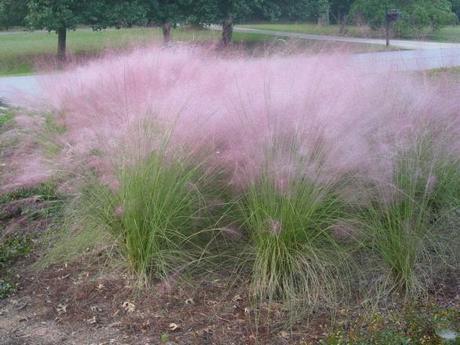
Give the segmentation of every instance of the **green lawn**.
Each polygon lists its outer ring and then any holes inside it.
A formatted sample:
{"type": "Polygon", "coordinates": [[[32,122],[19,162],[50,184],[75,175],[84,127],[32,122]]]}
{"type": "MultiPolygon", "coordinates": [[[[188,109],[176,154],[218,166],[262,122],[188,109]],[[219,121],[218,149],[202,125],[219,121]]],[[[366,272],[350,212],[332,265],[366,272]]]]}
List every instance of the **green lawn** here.
{"type": "MultiPolygon", "coordinates": [[[[16,75],[32,73],[36,67],[40,68],[49,64],[56,52],[57,40],[57,34],[41,31],[34,32],[0,33],[0,75],[16,75]]],[[[77,61],[83,57],[94,56],[107,49],[125,49],[131,46],[146,44],[155,41],[161,42],[162,38],[161,30],[157,28],[138,28],[114,30],[93,31],[89,29],[83,28],[68,33],[68,51],[77,61]]],[[[353,44],[330,42],[319,42],[303,40],[284,40],[268,35],[249,33],[234,33],[234,39],[235,45],[252,54],[264,53],[268,51],[283,50],[294,52],[300,51],[314,53],[326,50],[340,49],[352,52],[381,51],[382,47],[360,44],[353,44]]],[[[220,38],[220,32],[207,30],[175,29],[173,33],[173,39],[177,41],[206,42],[217,42],[220,38]]]]}
{"type": "MultiPolygon", "coordinates": [[[[289,24],[284,24],[262,23],[260,24],[250,24],[242,25],[242,27],[267,30],[291,32],[324,35],[342,35],[356,37],[382,37],[382,33],[377,31],[371,31],[368,27],[354,26],[347,26],[345,32],[341,33],[340,30],[340,26],[336,25],[321,26],[311,23],[289,24]]],[[[427,33],[424,39],[437,41],[456,42],[460,42],[460,25],[458,26],[449,26],[441,29],[433,33],[427,33]]]]}
{"type": "MultiPolygon", "coordinates": [[[[34,32],[4,33],[0,32],[0,75],[12,75],[27,74],[33,72],[34,66],[44,64],[55,54],[57,43],[57,35],[52,32],[36,31],[34,32]]],[[[140,45],[155,41],[161,42],[162,38],[161,30],[157,28],[138,28],[115,30],[94,31],[85,28],[74,31],[70,31],[68,35],[68,51],[73,57],[93,56],[107,49],[121,49],[136,45],[140,45]]],[[[204,30],[173,30],[173,40],[201,42],[205,41],[216,41],[221,37],[219,32],[204,30]]],[[[235,42],[259,42],[275,39],[270,36],[254,34],[235,33],[235,42]]]]}
{"type": "MultiPolygon", "coordinates": [[[[9,74],[20,74],[32,72],[34,64],[39,64],[46,61],[47,57],[55,55],[57,40],[57,35],[54,33],[42,32],[37,31],[35,32],[26,32],[7,34],[0,34],[0,74],[4,75],[9,74]]],[[[105,49],[116,49],[135,44],[140,44],[155,40],[161,40],[161,33],[159,29],[135,28],[134,29],[112,30],[99,31],[95,32],[89,29],[81,29],[69,32],[68,37],[68,49],[70,53],[77,56],[86,55],[93,55],[105,49]]],[[[175,31],[174,35],[176,39],[199,40],[214,38],[217,34],[206,31],[185,32],[175,31]]]]}
{"type": "Polygon", "coordinates": [[[458,26],[451,26],[443,28],[440,30],[435,32],[428,35],[427,38],[435,41],[456,42],[460,42],[460,25],[456,25],[458,26]]]}
{"type": "MultiPolygon", "coordinates": [[[[334,25],[322,26],[311,23],[292,23],[288,24],[266,23],[262,23],[258,24],[249,24],[241,25],[241,27],[277,31],[292,32],[301,33],[323,35],[341,35],[339,25],[334,25]]],[[[356,26],[347,26],[348,35],[353,36],[361,36],[363,35],[362,31],[364,30],[356,26]]]]}
{"type": "Polygon", "coordinates": [[[460,67],[455,67],[451,68],[446,68],[436,69],[429,71],[428,70],[428,75],[431,77],[439,79],[449,80],[457,82],[460,82],[460,67]]]}

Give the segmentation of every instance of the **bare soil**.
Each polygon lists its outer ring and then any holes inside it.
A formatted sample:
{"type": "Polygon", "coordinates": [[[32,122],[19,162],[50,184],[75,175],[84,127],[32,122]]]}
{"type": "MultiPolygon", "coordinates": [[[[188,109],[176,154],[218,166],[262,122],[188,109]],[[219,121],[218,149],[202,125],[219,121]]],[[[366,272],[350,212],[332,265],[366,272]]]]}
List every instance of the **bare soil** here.
{"type": "MultiPolygon", "coordinates": [[[[253,313],[247,298],[244,285],[232,286],[224,274],[205,277],[193,283],[157,282],[141,290],[135,281],[121,271],[104,269],[107,259],[104,253],[92,253],[79,262],[52,266],[43,271],[31,269],[31,265],[39,256],[33,253],[15,264],[13,271],[18,290],[15,294],[0,303],[0,344],[178,344],[256,344],[256,338],[260,344],[284,344],[299,343],[305,336],[290,334],[286,331],[259,327],[256,332],[253,313]]],[[[312,331],[309,339],[315,338],[312,331]]]]}

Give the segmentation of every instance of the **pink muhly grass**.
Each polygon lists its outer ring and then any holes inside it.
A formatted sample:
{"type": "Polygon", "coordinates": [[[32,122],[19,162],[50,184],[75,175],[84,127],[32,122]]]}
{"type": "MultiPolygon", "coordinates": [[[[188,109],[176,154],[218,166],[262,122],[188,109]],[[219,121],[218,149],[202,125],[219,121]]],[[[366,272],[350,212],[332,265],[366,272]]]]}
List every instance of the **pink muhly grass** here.
{"type": "Polygon", "coordinates": [[[282,223],[279,221],[271,219],[269,222],[269,232],[275,236],[277,236],[281,234],[282,230],[282,223]]]}
{"type": "Polygon", "coordinates": [[[426,185],[426,190],[428,194],[429,194],[433,193],[436,187],[438,180],[436,176],[432,175],[428,177],[426,185]]]}
{"type": "MultiPolygon", "coordinates": [[[[372,67],[347,64],[347,55],[317,56],[296,55],[255,58],[217,56],[203,49],[185,46],[166,49],[156,47],[140,48],[126,54],[111,55],[42,80],[47,107],[61,115],[67,130],[62,136],[65,162],[73,170],[81,161],[88,165],[113,192],[124,191],[131,202],[115,209],[115,215],[136,225],[149,217],[155,218],[141,230],[162,257],[164,249],[157,238],[150,237],[153,227],[166,219],[180,222],[177,233],[165,232],[166,243],[174,243],[169,237],[181,237],[184,227],[192,233],[197,230],[189,219],[201,215],[206,204],[199,184],[209,175],[219,175],[210,198],[230,189],[243,210],[237,221],[221,226],[223,237],[238,240],[248,231],[247,239],[254,245],[253,291],[263,299],[283,296],[295,304],[303,299],[310,305],[331,300],[341,272],[338,264],[345,263],[337,242],[368,240],[360,226],[367,229],[372,241],[380,244],[381,254],[394,249],[394,239],[400,242],[407,212],[402,205],[404,182],[412,189],[419,167],[407,159],[409,182],[400,170],[402,157],[425,139],[430,143],[431,151],[420,168],[438,165],[436,161],[448,159],[457,164],[460,156],[460,87],[452,84],[442,85],[421,76],[385,71],[370,72],[372,67]],[[183,193],[193,214],[171,214],[155,217],[158,203],[178,196],[168,192],[176,183],[176,176],[182,184],[176,189],[183,193]],[[344,215],[350,209],[364,211],[363,224],[350,225],[344,215]],[[135,187],[130,186],[130,180],[137,179],[135,187]],[[145,198],[145,189],[152,193],[145,198]]],[[[438,182],[423,171],[421,178],[428,193],[437,188],[438,182]]],[[[417,255],[410,238],[399,249],[402,258],[410,248],[417,255]]],[[[145,270],[151,266],[151,248],[146,248],[145,270]]],[[[145,240],[137,237],[132,249],[135,253],[145,240]]],[[[164,277],[174,269],[162,267],[164,277]]],[[[173,248],[175,253],[188,253],[180,248],[173,248]]],[[[400,257],[387,259],[389,266],[400,257]]],[[[412,207],[410,217],[419,211],[412,207]]],[[[178,208],[172,205],[170,213],[178,208]]]]}
{"type": "MultiPolygon", "coordinates": [[[[459,87],[444,88],[428,80],[401,73],[365,73],[368,69],[347,66],[347,56],[340,55],[311,57],[301,55],[247,59],[243,57],[223,58],[202,49],[184,46],[165,49],[156,47],[140,48],[126,54],[112,55],[46,78],[42,82],[48,106],[65,116],[67,147],[76,155],[87,155],[93,149],[103,151],[102,159],[110,159],[111,163],[136,161],[167,144],[168,149],[176,155],[203,158],[208,166],[224,169],[227,173],[228,183],[238,190],[253,182],[268,163],[280,188],[284,189],[289,179],[304,176],[319,182],[329,183],[352,173],[371,181],[380,181],[383,185],[391,183],[394,152],[425,126],[432,126],[438,142],[448,135],[452,137],[459,133],[459,87]]],[[[458,152],[458,137],[451,145],[458,152]]]]}

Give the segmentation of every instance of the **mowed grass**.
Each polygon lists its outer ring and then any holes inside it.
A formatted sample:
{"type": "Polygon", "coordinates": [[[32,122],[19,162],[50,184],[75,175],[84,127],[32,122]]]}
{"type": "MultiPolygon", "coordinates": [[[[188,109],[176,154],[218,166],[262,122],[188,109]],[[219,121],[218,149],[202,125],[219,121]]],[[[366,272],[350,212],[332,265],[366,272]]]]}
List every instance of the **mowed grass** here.
{"type": "MultiPolygon", "coordinates": [[[[348,36],[355,37],[383,37],[383,32],[379,31],[374,31],[366,26],[356,26],[348,25],[345,27],[345,31],[341,32],[339,25],[332,25],[322,26],[311,23],[291,23],[289,24],[261,23],[259,24],[250,24],[242,25],[242,27],[256,29],[277,31],[301,33],[309,34],[322,35],[348,36]]],[[[460,42],[460,26],[447,26],[437,31],[424,34],[423,39],[443,42],[460,42]]]]}
{"type": "MultiPolygon", "coordinates": [[[[241,25],[241,27],[265,30],[277,31],[290,32],[310,34],[321,35],[344,35],[340,31],[340,25],[319,25],[312,23],[259,23],[257,24],[249,24],[241,25]]],[[[356,26],[347,26],[347,35],[352,36],[363,36],[363,32],[368,31],[368,28],[356,26]]]]}
{"type": "MultiPolygon", "coordinates": [[[[48,67],[54,59],[57,47],[57,35],[53,32],[39,31],[25,32],[0,33],[0,75],[14,75],[29,74],[43,67],[48,67]]],[[[93,57],[107,50],[121,50],[136,46],[157,42],[162,42],[162,31],[158,28],[149,28],[113,29],[98,31],[94,31],[88,28],[81,28],[75,31],[69,31],[67,40],[69,57],[71,61],[81,61],[82,58],[93,57]]],[[[335,50],[351,52],[367,52],[385,50],[381,47],[373,45],[336,42],[322,42],[299,39],[282,39],[274,36],[255,33],[241,33],[235,32],[233,38],[234,45],[238,50],[253,54],[260,54],[269,51],[305,52],[314,53],[335,50]]],[[[210,43],[217,43],[221,36],[220,31],[188,29],[173,29],[173,40],[183,42],[210,43]]]]}
{"type": "Polygon", "coordinates": [[[460,42],[460,25],[456,25],[458,26],[451,26],[443,28],[438,31],[432,33],[427,36],[428,39],[436,41],[456,42],[460,42]]]}
{"type": "MultiPolygon", "coordinates": [[[[46,63],[50,57],[54,57],[57,47],[57,35],[53,32],[39,31],[25,32],[0,33],[0,75],[15,75],[32,73],[35,67],[46,63]]],[[[68,53],[75,57],[93,56],[106,50],[127,48],[138,45],[147,44],[153,42],[161,42],[162,38],[161,30],[157,28],[135,28],[127,29],[94,31],[85,27],[68,33],[68,53]]],[[[173,30],[173,39],[177,41],[186,41],[199,42],[216,41],[221,37],[219,32],[207,30],[178,30],[173,30]]],[[[272,36],[235,33],[234,39],[236,43],[247,42],[256,42],[273,40],[272,36]]]]}
{"type": "Polygon", "coordinates": [[[444,68],[436,69],[428,71],[428,76],[437,79],[443,79],[448,81],[459,82],[460,82],[460,67],[454,67],[452,68],[444,68]]]}

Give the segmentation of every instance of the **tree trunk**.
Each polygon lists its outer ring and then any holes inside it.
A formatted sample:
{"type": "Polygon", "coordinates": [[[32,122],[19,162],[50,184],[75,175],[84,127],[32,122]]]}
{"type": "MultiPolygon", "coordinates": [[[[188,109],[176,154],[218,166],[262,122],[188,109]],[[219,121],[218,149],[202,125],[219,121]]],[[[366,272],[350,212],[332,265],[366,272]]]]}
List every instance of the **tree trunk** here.
{"type": "Polygon", "coordinates": [[[67,33],[67,29],[65,28],[60,28],[58,31],[58,47],[57,56],[58,60],[62,62],[66,60],[66,47],[67,33]]]}
{"type": "Polygon", "coordinates": [[[322,25],[321,26],[330,24],[330,5],[328,0],[322,0],[324,1],[320,1],[320,6],[318,20],[318,25],[322,25]]]}
{"type": "Polygon", "coordinates": [[[164,22],[162,26],[163,36],[164,44],[166,45],[170,43],[171,39],[171,34],[172,24],[169,22],[164,22]]]}
{"type": "Polygon", "coordinates": [[[345,34],[346,32],[346,26],[348,19],[347,15],[343,14],[341,14],[339,18],[340,24],[340,28],[339,33],[341,34],[345,34]]]}
{"type": "Polygon", "coordinates": [[[329,12],[326,12],[322,14],[321,15],[318,19],[318,25],[323,26],[328,26],[330,23],[329,16],[329,12]]]}
{"type": "Polygon", "coordinates": [[[222,44],[225,48],[226,47],[231,43],[233,34],[233,19],[230,17],[223,21],[222,43],[222,44]]]}
{"type": "Polygon", "coordinates": [[[385,24],[385,33],[386,43],[386,47],[389,47],[390,45],[390,22],[387,18],[385,24]]]}

